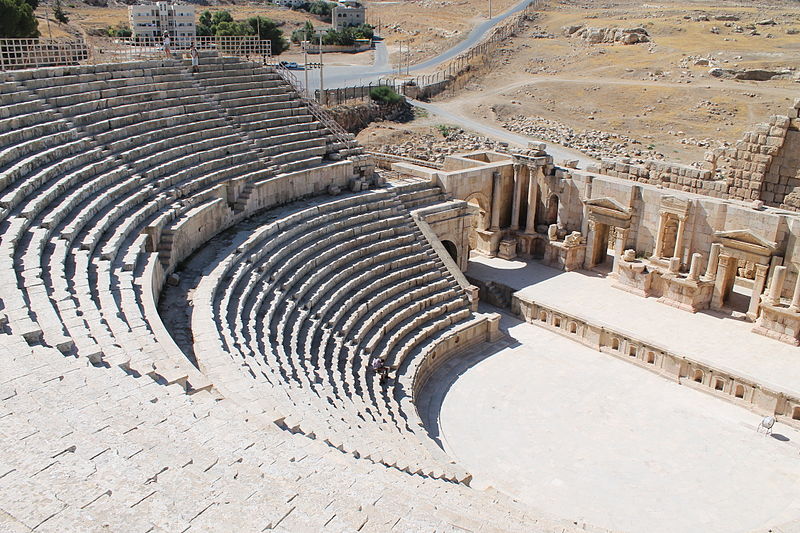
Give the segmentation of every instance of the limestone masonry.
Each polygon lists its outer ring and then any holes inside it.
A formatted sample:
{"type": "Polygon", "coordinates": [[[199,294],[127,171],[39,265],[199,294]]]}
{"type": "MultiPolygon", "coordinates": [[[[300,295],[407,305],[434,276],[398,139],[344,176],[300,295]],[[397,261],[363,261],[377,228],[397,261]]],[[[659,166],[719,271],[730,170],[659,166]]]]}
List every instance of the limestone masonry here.
{"type": "MultiPolygon", "coordinates": [[[[658,162],[609,161],[580,171],[574,161],[557,165],[540,142],[521,150],[478,149],[431,162],[367,153],[314,102],[302,98],[280,70],[242,59],[205,54],[196,74],[187,60],[164,60],[24,70],[0,73],[0,521],[1,531],[606,531],[569,516],[551,517],[504,492],[475,483],[475,476],[433,438],[417,407],[424,388],[462,356],[506,341],[494,304],[572,340],[800,428],[800,393],[726,362],[724,353],[705,361],[659,346],[638,334],[529,296],[496,280],[467,278],[464,273],[481,256],[507,265],[518,259],[597,277],[616,294],[653,299],[693,317],[702,312],[746,326],[758,340],[789,350],[800,343],[800,177],[798,170],[800,104],[750,133],[734,148],[710,153],[703,168],[658,162]]],[[[599,39],[647,42],[644,30],[605,31],[599,39]]]]}

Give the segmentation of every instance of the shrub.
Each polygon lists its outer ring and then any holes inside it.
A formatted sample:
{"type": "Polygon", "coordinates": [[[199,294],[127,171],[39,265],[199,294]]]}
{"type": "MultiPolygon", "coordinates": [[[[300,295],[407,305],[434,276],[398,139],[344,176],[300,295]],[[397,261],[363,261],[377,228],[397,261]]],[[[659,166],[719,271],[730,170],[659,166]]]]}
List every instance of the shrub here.
{"type": "Polygon", "coordinates": [[[441,135],[446,138],[448,137],[458,129],[456,127],[443,124],[440,124],[436,126],[436,128],[441,135]]]}
{"type": "Polygon", "coordinates": [[[306,21],[305,26],[301,29],[296,30],[292,32],[291,39],[293,42],[298,43],[304,41],[313,41],[315,36],[315,30],[311,21],[306,21]]]}
{"type": "Polygon", "coordinates": [[[316,15],[326,22],[331,22],[331,15],[332,7],[336,5],[335,3],[325,1],[321,0],[317,0],[308,4],[308,12],[312,14],[316,15]]]}
{"type": "Polygon", "coordinates": [[[109,26],[106,31],[107,35],[110,37],[128,38],[132,36],[132,31],[125,23],[121,23],[114,27],[109,26]]]}
{"type": "Polygon", "coordinates": [[[56,0],[53,9],[53,13],[54,17],[58,22],[66,24],[69,20],[67,15],[63,8],[60,0],[56,0]]]}
{"type": "Polygon", "coordinates": [[[370,89],[369,95],[371,100],[384,104],[395,104],[403,101],[403,97],[396,92],[392,87],[384,86],[381,86],[370,89]]]}

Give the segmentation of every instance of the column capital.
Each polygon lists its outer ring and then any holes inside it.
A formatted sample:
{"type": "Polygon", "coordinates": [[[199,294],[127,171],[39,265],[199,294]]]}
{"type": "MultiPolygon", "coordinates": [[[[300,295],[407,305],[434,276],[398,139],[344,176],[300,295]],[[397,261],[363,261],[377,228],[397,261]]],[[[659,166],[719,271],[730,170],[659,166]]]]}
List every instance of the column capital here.
{"type": "Polygon", "coordinates": [[[769,269],[769,265],[757,264],[755,266],[755,276],[762,276],[766,277],[767,274],[769,269]]]}

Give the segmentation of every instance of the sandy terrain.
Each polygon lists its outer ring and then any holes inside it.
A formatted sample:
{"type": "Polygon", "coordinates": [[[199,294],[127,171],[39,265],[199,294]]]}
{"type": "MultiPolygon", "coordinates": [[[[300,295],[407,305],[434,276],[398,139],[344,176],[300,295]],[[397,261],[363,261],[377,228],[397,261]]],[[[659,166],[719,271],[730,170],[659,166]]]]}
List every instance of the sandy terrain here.
{"type": "MultiPolygon", "coordinates": [[[[404,0],[402,1],[366,1],[368,21],[378,27],[389,48],[391,62],[396,63],[400,59],[398,54],[401,41],[403,50],[403,61],[407,60],[406,46],[410,46],[410,58],[412,64],[434,56],[451,47],[466,36],[477,23],[488,18],[488,0],[404,0]]],[[[492,0],[492,14],[495,16],[515,5],[518,0],[492,0]]]]}
{"type": "MultiPolygon", "coordinates": [[[[410,44],[412,64],[431,57],[452,46],[467,35],[474,26],[488,17],[488,0],[404,0],[400,1],[367,1],[367,21],[377,27],[386,40],[392,62],[399,61],[398,50],[402,45],[404,62],[408,57],[406,50],[410,44]]],[[[71,20],[68,26],[56,24],[51,18],[49,31],[46,23],[47,9],[43,2],[37,12],[42,37],[60,38],[103,29],[128,21],[128,9],[126,5],[110,3],[106,8],[88,6],[80,2],[63,4],[71,20]]],[[[329,26],[318,18],[302,11],[296,11],[269,4],[247,4],[243,5],[223,5],[197,6],[198,14],[204,10],[227,10],[238,20],[257,15],[268,17],[279,23],[287,39],[294,30],[303,26],[308,19],[317,27],[329,26]]],[[[493,14],[498,14],[515,4],[517,0],[492,0],[493,14]]],[[[355,63],[348,63],[343,58],[339,64],[362,64],[363,59],[355,58],[355,63]]]]}
{"type": "Polygon", "coordinates": [[[626,144],[632,155],[645,157],[655,153],[670,159],[699,159],[707,147],[720,141],[735,142],[749,126],[785,109],[800,92],[800,36],[790,33],[800,29],[800,4],[779,2],[743,7],[732,2],[664,2],[656,5],[620,0],[600,8],[589,2],[550,3],[550,8],[542,13],[524,34],[511,40],[491,71],[455,96],[443,95],[439,103],[448,110],[501,125],[505,123],[520,134],[529,126],[573,130],[576,137],[588,130],[614,133],[639,142],[626,144]],[[617,28],[645,27],[652,42],[636,44],[590,44],[576,36],[566,37],[561,28],[568,25],[617,28]],[[713,78],[708,71],[715,66],[724,69],[766,69],[787,72],[786,78],[767,81],[745,81],[713,78]],[[716,16],[738,17],[739,21],[717,21],[716,16]],[[776,24],[758,25],[754,23],[771,19],[776,24]],[[694,20],[685,16],[710,20],[694,20]]]}

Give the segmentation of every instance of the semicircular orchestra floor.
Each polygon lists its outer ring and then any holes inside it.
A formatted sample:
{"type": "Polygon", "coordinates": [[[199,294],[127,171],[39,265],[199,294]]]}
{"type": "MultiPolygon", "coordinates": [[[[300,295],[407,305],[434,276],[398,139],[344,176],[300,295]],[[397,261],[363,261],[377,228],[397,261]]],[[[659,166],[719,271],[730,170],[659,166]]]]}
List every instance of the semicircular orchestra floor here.
{"type": "Polygon", "coordinates": [[[771,527],[800,528],[800,433],[779,423],[772,438],[754,431],[761,417],[740,407],[683,386],[504,314],[502,326],[509,336],[481,352],[470,352],[438,370],[419,397],[419,408],[429,430],[449,454],[475,475],[473,486],[493,486],[542,511],[614,531],[667,533],[681,531],[732,532],[765,531],[771,527]]]}

